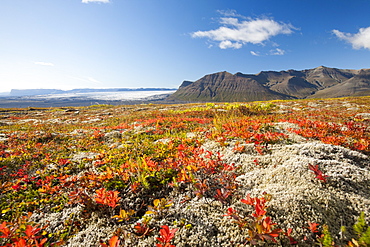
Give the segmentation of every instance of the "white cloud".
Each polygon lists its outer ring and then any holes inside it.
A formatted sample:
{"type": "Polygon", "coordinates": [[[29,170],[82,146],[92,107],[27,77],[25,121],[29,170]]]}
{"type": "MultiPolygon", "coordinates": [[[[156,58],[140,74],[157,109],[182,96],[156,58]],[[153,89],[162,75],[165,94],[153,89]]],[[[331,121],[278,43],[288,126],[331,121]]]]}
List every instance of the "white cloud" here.
{"type": "Polygon", "coordinates": [[[281,34],[291,34],[295,28],[291,25],[280,22],[280,23],[268,18],[255,19],[239,16],[234,12],[229,12],[228,16],[238,16],[236,17],[224,17],[219,19],[220,27],[214,30],[194,32],[190,35],[194,38],[208,38],[214,41],[219,42],[219,46],[221,49],[232,48],[238,49],[247,43],[258,44],[263,44],[263,42],[268,40],[272,37],[281,34]]]}
{"type": "Polygon", "coordinates": [[[250,51],[250,53],[254,56],[260,56],[258,52],[250,51]]]}
{"type": "Polygon", "coordinates": [[[273,50],[270,50],[270,55],[284,55],[285,53],[285,51],[281,49],[277,48],[273,50]]]}
{"type": "Polygon", "coordinates": [[[225,49],[230,48],[238,49],[242,47],[242,44],[237,42],[234,43],[228,40],[227,40],[220,42],[219,46],[221,49],[225,49]]]}
{"type": "Polygon", "coordinates": [[[332,30],[333,34],[334,34],[340,39],[352,44],[352,47],[355,49],[362,49],[360,48],[370,49],[370,27],[366,27],[368,28],[360,28],[358,33],[354,34],[349,33],[345,33],[338,30],[332,30]]]}
{"type": "Polygon", "coordinates": [[[37,65],[48,66],[54,66],[54,64],[49,62],[35,62],[33,63],[37,65]]]}
{"type": "Polygon", "coordinates": [[[82,3],[88,3],[92,2],[103,3],[108,3],[111,1],[109,0],[82,0],[82,3]]]}

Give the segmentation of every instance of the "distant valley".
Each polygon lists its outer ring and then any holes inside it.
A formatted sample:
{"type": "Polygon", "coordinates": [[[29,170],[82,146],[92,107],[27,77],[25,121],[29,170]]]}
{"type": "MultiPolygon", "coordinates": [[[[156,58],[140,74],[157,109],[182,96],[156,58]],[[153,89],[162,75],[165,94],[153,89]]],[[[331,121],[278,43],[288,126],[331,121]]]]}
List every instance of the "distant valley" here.
{"type": "Polygon", "coordinates": [[[298,71],[296,70],[278,71],[263,71],[255,75],[239,73],[232,74],[225,71],[207,75],[194,82],[188,81],[184,81],[177,91],[169,96],[166,100],[176,102],[180,101],[187,102],[204,102],[208,101],[221,102],[254,101],[265,100],[317,98],[329,98],[355,96],[365,96],[370,95],[370,69],[355,70],[330,68],[321,66],[316,68],[298,71]]]}
{"type": "Polygon", "coordinates": [[[64,91],[55,89],[35,89],[13,90],[6,95],[0,95],[0,108],[16,108],[39,107],[55,107],[78,106],[86,106],[104,104],[115,105],[130,104],[153,103],[161,101],[176,91],[176,89],[160,88],[139,88],[135,89],[125,88],[115,88],[113,89],[77,89],[64,91]]]}
{"type": "Polygon", "coordinates": [[[168,91],[175,90],[177,89],[163,88],[115,88],[99,89],[87,88],[83,88],[81,89],[64,90],[56,89],[12,89],[9,94],[2,94],[5,96],[33,96],[37,95],[56,94],[61,94],[82,93],[87,93],[108,92],[113,92],[134,91],[168,91]]]}

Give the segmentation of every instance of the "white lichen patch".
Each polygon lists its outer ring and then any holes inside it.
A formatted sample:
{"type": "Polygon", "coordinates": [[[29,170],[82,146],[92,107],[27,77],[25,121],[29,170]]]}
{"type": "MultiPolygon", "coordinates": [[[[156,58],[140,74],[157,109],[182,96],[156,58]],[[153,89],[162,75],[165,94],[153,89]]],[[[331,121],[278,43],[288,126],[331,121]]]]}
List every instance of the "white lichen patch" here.
{"type": "Polygon", "coordinates": [[[117,227],[112,224],[108,223],[107,219],[100,217],[96,214],[92,213],[90,220],[90,224],[84,229],[80,231],[69,240],[65,246],[70,247],[78,247],[82,246],[89,247],[95,246],[102,240],[107,240],[117,227]]]}
{"type": "MultiPolygon", "coordinates": [[[[233,154],[228,147],[222,152],[224,161],[232,162],[244,172],[236,179],[240,186],[239,190],[245,195],[249,193],[253,196],[261,196],[265,192],[272,195],[269,211],[278,225],[283,229],[292,228],[297,236],[302,235],[304,231],[302,227],[307,227],[307,221],[330,225],[333,233],[339,233],[342,224],[350,228],[356,220],[353,216],[362,211],[368,216],[370,212],[370,180],[369,157],[361,153],[338,146],[314,142],[289,145],[279,145],[271,146],[267,154],[258,156],[246,153],[240,154],[233,154]],[[328,176],[326,183],[316,178],[314,173],[308,168],[308,164],[318,165],[321,171],[328,176]]],[[[220,151],[220,147],[213,143],[204,146],[220,151]]]]}

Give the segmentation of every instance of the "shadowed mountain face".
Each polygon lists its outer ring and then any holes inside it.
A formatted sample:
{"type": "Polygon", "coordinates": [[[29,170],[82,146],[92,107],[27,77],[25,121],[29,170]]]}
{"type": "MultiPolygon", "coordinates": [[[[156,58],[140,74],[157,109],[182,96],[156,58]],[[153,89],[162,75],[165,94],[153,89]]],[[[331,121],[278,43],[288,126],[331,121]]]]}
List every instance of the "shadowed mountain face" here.
{"type": "Polygon", "coordinates": [[[260,100],[283,99],[289,99],[290,97],[271,90],[258,81],[253,78],[249,78],[238,74],[234,75],[227,72],[218,73],[207,75],[193,83],[186,82],[187,86],[181,85],[177,92],[169,97],[175,99],[185,101],[235,101],[235,99],[242,101],[260,100]]]}
{"type": "Polygon", "coordinates": [[[167,99],[171,101],[190,101],[194,102],[199,101],[251,101],[281,99],[306,98],[320,98],[370,95],[370,69],[354,70],[338,69],[321,66],[313,69],[298,71],[292,70],[276,72],[277,71],[264,71],[254,75],[238,73],[232,74],[225,72],[220,72],[204,76],[200,79],[194,82],[184,81],[177,91],[167,99]]]}

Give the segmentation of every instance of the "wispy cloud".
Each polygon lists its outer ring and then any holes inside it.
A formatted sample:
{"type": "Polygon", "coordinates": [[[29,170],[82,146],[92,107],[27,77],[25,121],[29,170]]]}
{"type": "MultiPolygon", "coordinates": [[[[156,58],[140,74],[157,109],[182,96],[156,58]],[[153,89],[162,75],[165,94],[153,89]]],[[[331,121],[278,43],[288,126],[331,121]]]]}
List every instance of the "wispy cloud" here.
{"type": "Polygon", "coordinates": [[[232,10],[228,9],[230,10],[217,10],[218,13],[224,16],[238,17],[244,19],[246,19],[246,17],[242,15],[238,14],[236,10],[232,10]]]}
{"type": "Polygon", "coordinates": [[[349,33],[345,33],[338,30],[332,30],[332,33],[338,37],[338,38],[347,42],[351,44],[354,49],[362,49],[360,48],[370,49],[370,27],[366,27],[368,28],[360,28],[358,33],[353,34],[349,33]]]}
{"type": "Polygon", "coordinates": [[[270,55],[284,55],[285,53],[285,51],[281,49],[277,48],[273,50],[270,50],[270,55]]]}
{"type": "Polygon", "coordinates": [[[35,62],[33,63],[37,65],[48,66],[54,66],[54,64],[49,62],[35,62]]]}
{"type": "Polygon", "coordinates": [[[262,52],[262,53],[258,51],[250,51],[251,55],[256,56],[261,56],[278,55],[284,55],[286,53],[285,50],[278,48],[270,50],[267,52],[262,52]]]}
{"type": "Polygon", "coordinates": [[[92,77],[81,77],[69,76],[70,78],[84,82],[86,82],[90,84],[92,83],[96,85],[98,85],[102,84],[102,82],[92,77]]]}
{"type": "Polygon", "coordinates": [[[247,43],[256,44],[262,44],[274,36],[282,34],[291,34],[295,28],[291,24],[287,24],[282,22],[277,22],[272,19],[266,17],[254,19],[239,15],[234,11],[218,11],[225,16],[233,16],[231,17],[222,17],[219,21],[220,27],[214,30],[194,32],[190,35],[194,38],[207,38],[218,43],[219,48],[224,49],[231,48],[238,49],[247,43]]]}
{"type": "Polygon", "coordinates": [[[108,3],[111,1],[109,0],[82,0],[82,3],[88,3],[92,2],[99,3],[108,3]]]}
{"type": "Polygon", "coordinates": [[[90,82],[92,82],[96,84],[99,84],[103,83],[91,77],[87,77],[87,80],[90,82]]]}

